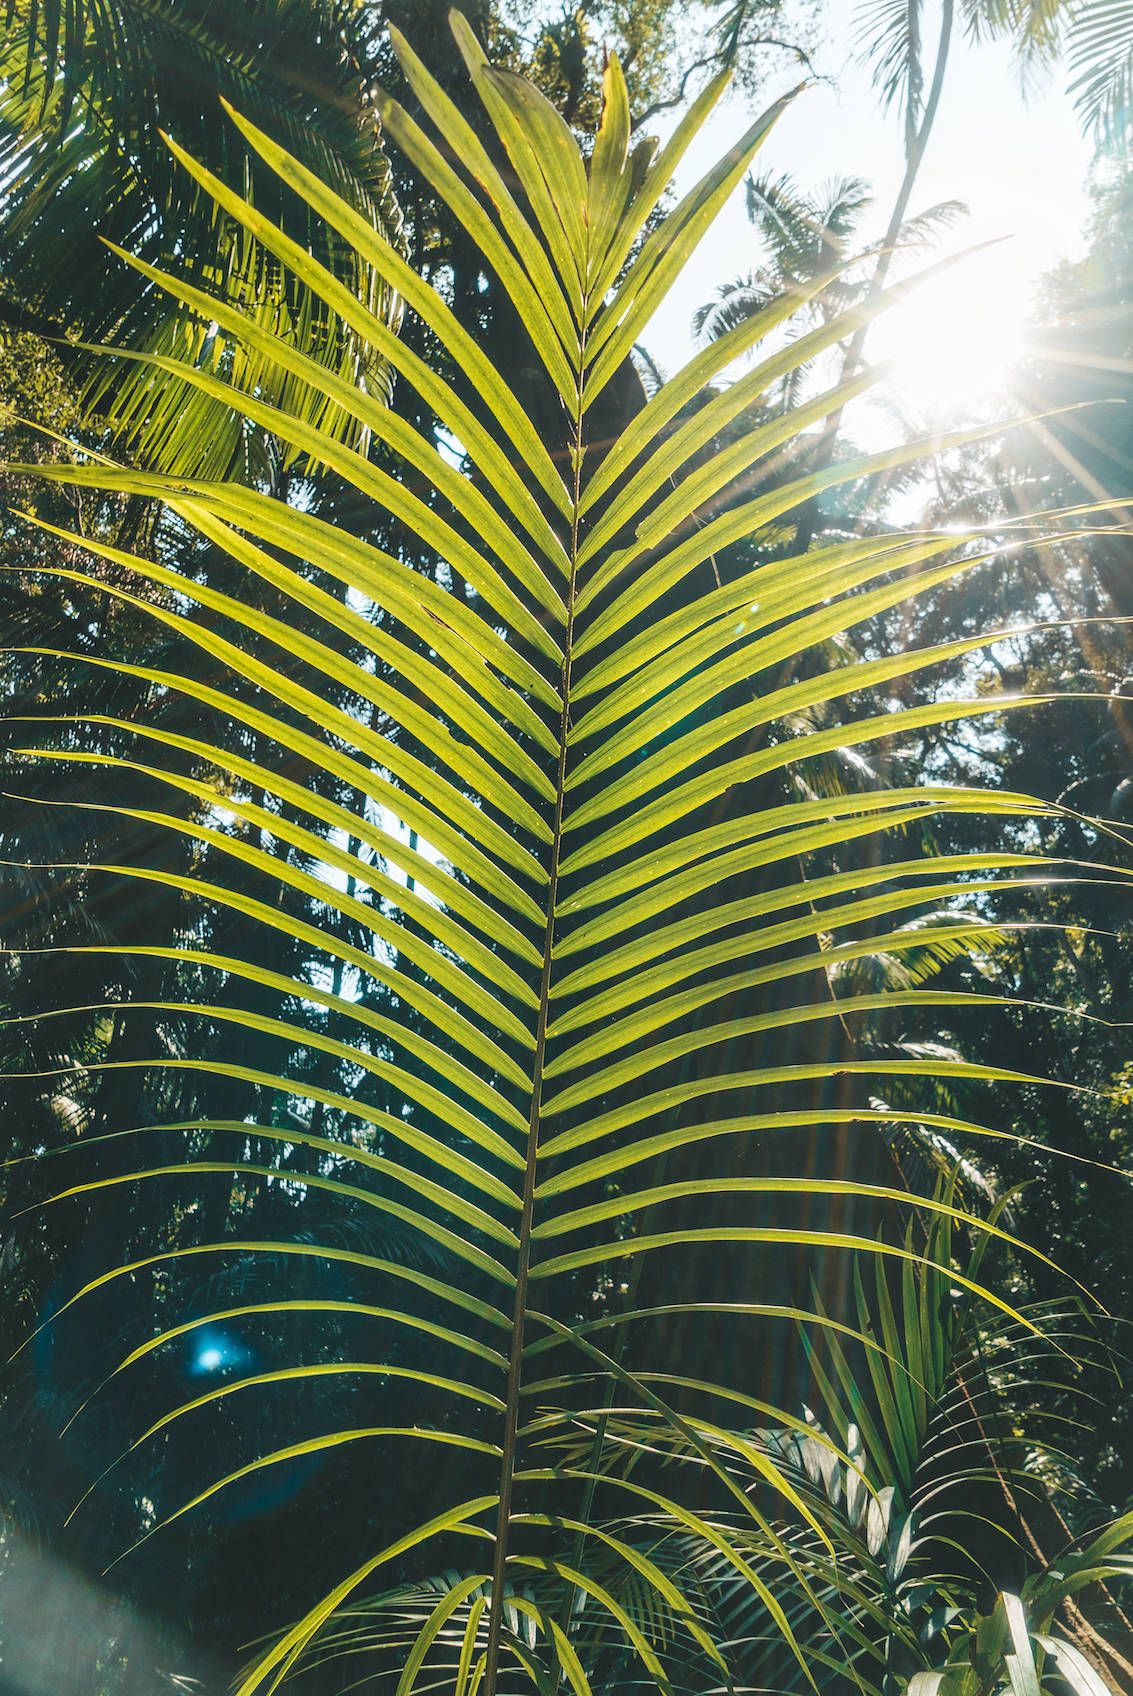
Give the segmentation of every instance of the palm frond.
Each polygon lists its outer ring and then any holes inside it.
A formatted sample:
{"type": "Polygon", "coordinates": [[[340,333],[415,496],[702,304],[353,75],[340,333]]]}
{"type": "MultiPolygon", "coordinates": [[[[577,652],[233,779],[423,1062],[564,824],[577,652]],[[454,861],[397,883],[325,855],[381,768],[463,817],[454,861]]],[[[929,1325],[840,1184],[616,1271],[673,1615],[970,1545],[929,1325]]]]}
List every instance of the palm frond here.
{"type": "Polygon", "coordinates": [[[326,4],[169,5],[142,0],[89,4],[84,0],[21,0],[10,8],[0,71],[0,174],[5,200],[5,310],[67,335],[63,351],[85,376],[87,408],[111,423],[128,452],[174,474],[220,477],[261,470],[263,450],[240,411],[169,379],[156,394],[151,374],[135,365],[92,368],[73,345],[78,336],[116,342],[224,373],[235,391],[264,395],[314,419],[332,438],[364,441],[354,420],[257,357],[247,344],[226,342],[212,323],[163,298],[141,274],[122,267],[107,242],[153,259],[186,252],[198,278],[354,386],[382,395],[389,378],[379,353],[342,327],[328,307],[218,213],[215,204],[171,160],[160,131],[174,130],[217,170],[242,182],[245,195],[307,240],[381,320],[395,322],[399,303],[357,256],[325,231],[243,152],[232,130],[216,121],[219,98],[237,99],[373,225],[396,237],[401,222],[376,119],[358,94],[370,27],[363,7],[326,4]]]}
{"type": "Polygon", "coordinates": [[[923,57],[923,10],[920,0],[866,0],[857,11],[858,46],[862,62],[870,67],[886,108],[896,104],[900,107],[907,140],[914,132],[920,119],[925,93],[925,79],[923,57]]]}
{"type": "MultiPolygon", "coordinates": [[[[815,491],[914,460],[928,444],[906,445],[813,473],[783,452],[869,376],[782,416],[739,425],[725,452],[707,451],[750,403],[749,379],[691,404],[762,327],[745,322],[626,412],[615,382],[672,281],[750,165],[779,110],[769,112],[651,229],[651,216],[719,88],[705,96],[662,151],[631,143],[626,89],[615,59],[589,167],[559,115],[528,82],[491,66],[460,16],[452,24],[493,140],[486,143],[394,33],[422,122],[383,98],[383,129],[460,220],[514,309],[515,360],[497,364],[374,221],[243,114],[236,130],[325,236],[420,318],[457,373],[444,379],[398,338],[336,268],[174,143],[187,175],[257,246],[413,387],[446,435],[448,453],[270,324],[143,258],[137,273],[279,375],[281,391],[250,395],[223,365],[168,352],[137,355],[158,400],[180,383],[326,466],[374,517],[393,515],[430,573],[300,505],[208,476],[168,478],[97,461],[37,468],[42,479],[164,501],[174,539],[196,538],[228,566],[227,581],[95,539],[88,569],[43,563],[39,576],[129,611],[185,657],[177,670],[141,654],[51,655],[53,664],[99,667],[246,732],[238,746],[148,712],[97,715],[108,742],[68,756],[145,791],[113,814],[178,846],[174,869],[92,854],[84,875],[162,894],[194,919],[181,942],[128,942],[135,960],[171,956],[186,984],[220,981],[224,998],[198,995],[207,1028],[237,1031],[246,1052],[97,1052],[92,1072],[130,1071],[154,1091],[168,1075],[216,1072],[249,1109],[115,1123],[123,1164],[54,1185],[57,1207],[130,1185],[153,1191],[188,1177],[275,1198],[300,1192],[361,1227],[343,1237],[185,1232],[84,1281],[58,1312],[205,1257],[342,1267],[389,1335],[430,1336],[439,1360],[379,1350],[237,1374],[160,1414],[134,1442],[141,1449],[213,1407],[348,1374],[384,1384],[382,1402],[315,1403],[322,1423],[296,1441],[262,1438],[160,1501],[136,1546],[268,1472],[321,1453],[379,1451],[431,1487],[387,1496],[366,1549],[246,1673],[244,1696],[344,1648],[395,1654],[402,1693],[435,1664],[458,1691],[670,1683],[677,1665],[729,1686],[734,1650],[694,1568],[667,1564],[679,1540],[695,1539],[763,1608],[779,1659],[810,1681],[807,1646],[754,1551],[770,1550],[827,1629],[821,1664],[853,1667],[865,1652],[856,1622],[841,1631],[826,1601],[833,1542],[801,1481],[749,1426],[786,1422],[746,1364],[799,1307],[762,1290],[752,1270],[802,1251],[846,1272],[862,1253],[907,1297],[924,1245],[875,1226],[890,1213],[1002,1243],[1010,1234],[943,1195],[913,1198],[884,1164],[856,1177],[810,1170],[810,1139],[910,1118],[856,1099],[881,1076],[1034,1085],[1003,1066],[861,1056],[843,1042],[851,1018],[893,1008],[924,1019],[995,998],[923,982],[831,996],[830,963],[912,947],[922,971],[980,928],[959,904],[1054,870],[1041,856],[1012,852],[897,859],[899,832],[939,811],[1043,814],[1038,802],[941,786],[798,794],[788,775],[840,749],[870,750],[906,732],[1021,703],[985,697],[852,716],[844,703],[877,701],[897,678],[971,653],[1000,633],[824,668],[831,642],[881,612],[991,563],[976,534],[854,539],[792,558],[783,531],[815,491]],[[699,1376],[686,1346],[695,1329],[735,1338],[714,1381],[699,1376]],[[263,964],[265,937],[286,939],[288,970],[263,964]],[[314,411],[284,403],[292,379],[320,398],[314,411]],[[354,1638],[357,1598],[387,1592],[354,1638]],[[368,431],[387,449],[379,462],[350,444],[368,431]],[[957,916],[909,931],[926,909],[957,916]]],[[[193,1028],[189,988],[136,1000],[155,1030],[193,1028]]],[[[835,323],[752,372],[754,387],[846,333],[835,323]]],[[[878,1367],[872,1386],[900,1404],[899,1445],[919,1393],[878,1367]]],[[[60,749],[30,730],[18,757],[51,772],[60,749]]],[[[175,1327],[112,1363],[140,1375],[175,1327]]],[[[103,819],[105,802],[59,799],[103,819]]]]}
{"type": "Polygon", "coordinates": [[[1066,32],[1065,48],[1071,79],[1070,90],[1080,115],[1103,139],[1112,140],[1128,134],[1133,108],[1133,8],[1119,0],[1106,4],[1083,4],[1073,11],[1066,32]]]}

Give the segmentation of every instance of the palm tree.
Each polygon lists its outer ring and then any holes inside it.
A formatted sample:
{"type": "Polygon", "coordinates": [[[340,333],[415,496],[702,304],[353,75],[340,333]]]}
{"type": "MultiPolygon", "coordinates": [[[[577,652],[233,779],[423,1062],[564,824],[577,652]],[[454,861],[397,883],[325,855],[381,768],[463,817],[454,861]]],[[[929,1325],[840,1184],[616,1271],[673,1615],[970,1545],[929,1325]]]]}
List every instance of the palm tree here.
{"type": "Polygon", "coordinates": [[[0,317],[11,326],[54,334],[87,380],[87,408],[113,424],[128,452],[170,472],[214,476],[259,473],[270,450],[237,414],[179,384],[166,383],[159,399],[146,366],[127,362],[92,369],[72,344],[113,338],[120,349],[165,354],[226,374],[239,391],[263,392],[318,421],[334,436],[358,441],[354,426],[308,388],[270,389],[280,378],[212,328],[174,309],[138,270],[122,263],[116,245],[152,262],[180,255],[195,275],[298,344],[319,364],[381,396],[389,378],[378,351],[347,334],[295,278],[289,279],[214,209],[170,159],[159,132],[166,128],[183,137],[212,168],[241,182],[248,197],[313,249],[386,324],[397,318],[397,300],[357,257],[329,239],[219,121],[222,97],[238,102],[340,192],[367,222],[396,238],[400,217],[366,84],[375,26],[369,9],[353,0],[244,0],[218,7],[206,1],[114,0],[110,5],[13,0],[0,53],[0,180],[4,203],[0,317]]]}
{"type": "Polygon", "coordinates": [[[1119,0],[1098,0],[1074,9],[1067,19],[1064,49],[1073,80],[1069,86],[1083,119],[1093,126],[1103,143],[1124,141],[1128,137],[1133,106],[1133,11],[1119,0]]]}
{"type": "MultiPolygon", "coordinates": [[[[142,273],[181,308],[322,398],[387,449],[396,477],[312,420],[197,364],[152,356],[146,369],[234,409],[401,521],[446,568],[429,576],[317,512],[232,481],[163,477],[94,461],[36,468],[44,482],[165,502],[172,534],[225,555],[233,582],[89,539],[91,594],[128,595],[212,673],[98,659],[186,709],[185,721],[107,715],[130,752],[92,750],[102,773],[140,772],[165,795],[138,822],[167,833],[189,863],[162,878],[201,918],[175,951],[178,988],[154,1009],[164,1049],[126,1061],[142,1077],[157,1127],[115,1126],[121,1168],[89,1178],[43,1160],[56,1209],[125,1189],[152,1202],[164,1243],[88,1277],[59,1302],[55,1324],[157,1282],[160,1319],[111,1352],[101,1370],[146,1410],[118,1464],[137,1479],[134,1553],[279,1479],[300,1495],[331,1478],[336,1501],[302,1567],[312,1594],[241,1680],[243,1696],[295,1674],[320,1689],[325,1642],[368,1587],[397,1585],[395,1619],[377,1647],[357,1628],[381,1690],[441,1680],[457,1693],[735,1684],[736,1650],[668,1552],[692,1535],[757,1596],[804,1681],[809,1654],[748,1546],[768,1537],[798,1585],[815,1587],[772,1523],[788,1511],[820,1535],[823,1522],[752,1427],[802,1423],[753,1392],[752,1362],[796,1316],[748,1275],[796,1241],[832,1259],[857,1252],[915,1276],[927,1257],[903,1234],[910,1194],[897,1183],[759,1170],[761,1138],[797,1152],[811,1132],[903,1124],[911,1114],[868,1105],[877,1077],[1010,1085],[1031,1080],[938,1057],[849,1061],[823,1034],[872,1010],[987,1005],[979,991],[829,989],[831,967],[911,945],[901,920],[930,904],[953,912],[951,941],[983,932],[981,902],[1044,862],[1025,855],[889,858],[828,872],[822,855],[975,804],[1004,819],[1033,812],[1028,797],[905,785],[768,802],[765,776],[1005,703],[984,697],[781,734],[819,708],[994,642],[996,633],[753,689],[791,658],[978,565],[977,536],[871,537],[797,558],[783,552],[780,520],[817,489],[915,458],[915,443],[818,475],[757,475],[833,395],[747,431],[726,454],[704,455],[736,406],[729,390],[688,404],[764,331],[756,318],[713,343],[610,434],[601,402],[674,276],[752,161],[773,110],[650,231],[650,218],[713,101],[703,98],[662,150],[631,140],[626,84],[611,57],[603,119],[588,165],[555,109],[525,80],[491,67],[462,17],[452,27],[494,138],[486,145],[402,39],[393,39],[427,127],[382,98],[382,126],[472,237],[512,303],[518,328],[509,360],[494,360],[371,221],[244,115],[237,131],[265,169],[422,320],[451,365],[451,380],[398,340],[332,269],[175,143],[172,150],[199,190],[416,390],[447,431],[446,451],[292,342],[173,269],[142,273]],[[242,1092],[239,1111],[171,1116],[165,1083],[203,1070],[242,1092]],[[198,1013],[220,1017],[202,980],[223,982],[223,1016],[253,1057],[213,1056],[185,1040],[198,1013]],[[170,1274],[191,1264],[225,1267],[230,1278],[174,1319],[165,1304],[170,1274]],[[240,1344],[205,1350],[191,1395],[161,1375],[162,1362],[209,1326],[240,1344]],[[158,1203],[172,1186],[217,1183],[222,1223],[158,1203]],[[559,399],[534,425],[511,380],[535,365],[559,399]],[[740,577],[711,578],[708,564],[739,539],[766,548],[740,577]],[[701,1379],[672,1346],[696,1324],[717,1372],[701,1379]],[[206,1430],[213,1470],[190,1481],[181,1433],[206,1430]],[[765,1210],[801,1196],[830,1212],[787,1229],[765,1210]],[[713,1256],[743,1273],[726,1292],[692,1279],[713,1256]],[[285,970],[264,967],[260,941],[278,934],[295,946],[285,970]],[[295,1271],[341,1274],[347,1288],[294,1284],[295,1271]],[[247,733],[239,749],[211,729],[214,711],[247,733]],[[332,1083],[316,1081],[320,1055],[342,1067],[332,1083]]],[[[1008,1232],[945,1196],[924,1196],[917,1214],[1001,1243],[1008,1232]]],[[[975,1140],[995,1130],[957,1111],[932,1115],[938,1129],[975,1140]]],[[[854,1664],[849,1611],[828,1651],[854,1664]]]]}
{"type": "Polygon", "coordinates": [[[1081,6],[1030,0],[960,0],[942,0],[935,30],[928,41],[922,0],[864,0],[859,9],[859,40],[862,59],[871,67],[884,103],[898,107],[903,131],[906,171],[891,215],[889,237],[883,245],[877,287],[885,280],[886,253],[904,217],[932,131],[944,84],[949,55],[958,27],[973,41],[1009,40],[1024,73],[1036,67],[1048,68],[1065,54],[1073,80],[1071,87],[1084,120],[1095,127],[1102,139],[1129,125],[1130,78],[1133,74],[1133,15],[1121,0],[1089,0],[1081,6]]]}
{"type": "MultiPolygon", "coordinates": [[[[766,253],[764,263],[744,277],[718,285],[716,302],[707,302],[695,311],[692,333],[713,341],[785,296],[809,294],[796,318],[824,322],[859,298],[861,290],[843,273],[849,244],[862,211],[871,203],[868,185],[860,178],[833,179],[816,194],[802,192],[789,175],[745,179],[747,216],[758,231],[766,253]],[[826,284],[816,294],[809,291],[820,279],[826,284]]],[[[797,389],[783,398],[793,403],[797,389]]]]}
{"type": "MultiPolygon", "coordinates": [[[[772,311],[775,306],[798,302],[791,319],[792,328],[822,327],[837,318],[844,328],[848,309],[864,300],[871,289],[872,254],[859,252],[861,216],[873,202],[867,183],[862,178],[834,178],[815,193],[801,190],[788,173],[775,178],[747,176],[745,187],[747,216],[757,231],[765,255],[763,263],[744,277],[719,285],[716,301],[703,304],[693,316],[693,333],[713,341],[755,315],[772,311]]],[[[904,222],[896,236],[896,248],[907,253],[923,247],[966,210],[962,202],[947,200],[904,222]]],[[[807,365],[801,364],[791,369],[781,397],[787,405],[797,402],[807,365]]]]}
{"type": "MultiPolygon", "coordinates": [[[[935,123],[957,24],[961,22],[972,40],[1011,39],[1023,67],[1057,60],[1066,36],[1081,111],[1103,134],[1128,121],[1130,78],[1133,73],[1133,32],[1128,5],[1101,0],[1077,7],[1002,0],[963,0],[958,15],[955,0],[941,0],[934,46],[926,51],[924,9],[920,0],[864,0],[859,10],[861,57],[873,68],[875,84],[886,106],[897,106],[901,116],[905,167],[873,269],[867,295],[874,298],[884,290],[935,123]]],[[[815,467],[823,470],[834,458],[842,416],[840,408],[826,420],[822,441],[816,450],[815,467]]],[[[847,344],[841,369],[844,381],[858,369],[863,356],[869,325],[858,325],[847,344]]],[[[818,511],[813,501],[802,511],[797,532],[801,548],[809,547],[815,532],[818,511]]]]}

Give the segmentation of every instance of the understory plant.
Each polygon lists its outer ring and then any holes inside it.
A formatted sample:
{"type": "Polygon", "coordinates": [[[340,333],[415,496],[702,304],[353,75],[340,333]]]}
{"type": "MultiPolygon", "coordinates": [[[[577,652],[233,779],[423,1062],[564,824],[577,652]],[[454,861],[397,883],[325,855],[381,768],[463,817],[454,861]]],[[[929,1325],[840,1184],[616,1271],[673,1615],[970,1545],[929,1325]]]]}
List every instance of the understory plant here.
{"type": "MultiPolygon", "coordinates": [[[[130,1558],[274,1476],[332,1478],[354,1530],[312,1565],[306,1611],[257,1652],[238,1689],[442,1689],[466,1696],[643,1689],[838,1688],[945,1694],[940,1655],[960,1654],[954,1620],[925,1636],[852,1563],[894,1517],[896,1478],[859,1460],[888,1395],[927,1421],[950,1345],[944,1285],[1031,1334],[1036,1326],[950,1253],[950,1226],[1002,1247],[1011,1232],[946,1190],[911,1196],[885,1142],[912,1116],[946,1138],[995,1137],[949,1090],[1034,1083],[933,1047],[872,1040],[884,1019],[923,1021],[995,1000],[979,975],[953,981],[927,968],[987,956],[992,895],[1054,869],[1037,853],[933,854],[930,822],[944,811],[1040,812],[1028,797],[888,779],[888,754],[902,734],[1007,705],[986,695],[901,709],[900,679],[974,654],[995,632],[901,655],[857,653],[846,633],[994,558],[978,535],[834,533],[797,558],[791,520],[805,502],[915,459],[923,443],[808,470],[815,429],[874,381],[869,371],[785,410],[761,399],[864,323],[877,301],[793,338],[777,335],[801,296],[772,301],[646,395],[632,365],[634,346],[776,119],[773,108],[675,205],[663,200],[724,85],[714,81],[661,146],[632,134],[624,80],[610,59],[602,124],[588,155],[532,85],[491,65],[458,14],[451,22],[485,118],[474,127],[395,34],[417,116],[384,99],[382,128],[475,242],[495,306],[490,355],[451,307],[451,276],[424,281],[377,227],[237,112],[231,117],[253,154],[423,327],[415,346],[287,233],[171,142],[192,182],[436,416],[436,435],[197,283],[121,256],[210,330],[209,357],[130,356],[153,387],[186,383],[352,493],[349,522],[236,482],[170,478],[96,456],[36,469],[69,488],[163,503],[165,520],[153,558],[85,538],[83,561],[36,568],[151,628],[153,646],[41,656],[124,684],[129,714],[49,701],[17,752],[23,770],[115,773],[122,798],[106,810],[166,856],[87,861],[82,871],[173,910],[173,936],[56,943],[117,964],[120,997],[65,1013],[85,1034],[65,1074],[76,1099],[92,1076],[129,1072],[141,1104],[64,1147],[85,1174],[39,1159],[38,1194],[60,1209],[190,1185],[145,1254],[86,1271],[46,1323],[152,1288],[155,1313],[99,1365],[74,1427],[125,1386],[143,1417],[88,1490],[133,1467],[142,1509],[130,1558]],[[871,1336],[853,1282],[862,1259],[922,1329],[871,1336]],[[854,1394],[851,1420],[804,1415],[787,1361],[854,1394]],[[299,414],[228,382],[234,361],[326,399],[299,414]],[[163,1400],[161,1361],[195,1346],[195,1391],[163,1400]],[[760,1652],[730,1624],[739,1599],[759,1616],[760,1652]],[[262,1197],[295,1229],[256,1235],[262,1197]],[[232,1107],[202,1113],[194,1079],[232,1107]],[[190,1477],[183,1432],[205,1430],[190,1477]]],[[[961,1694],[1039,1690],[1012,1595],[995,1618],[961,1694]]]]}

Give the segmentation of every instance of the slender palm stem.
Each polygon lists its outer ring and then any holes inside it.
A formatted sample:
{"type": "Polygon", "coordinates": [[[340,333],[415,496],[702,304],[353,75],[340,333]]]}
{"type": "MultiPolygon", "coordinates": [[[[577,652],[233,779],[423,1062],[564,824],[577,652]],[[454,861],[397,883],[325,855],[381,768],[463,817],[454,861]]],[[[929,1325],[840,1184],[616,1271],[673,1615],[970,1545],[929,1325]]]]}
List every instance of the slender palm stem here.
{"type": "MultiPolygon", "coordinates": [[[[943,89],[954,24],[954,0],[943,0],[940,31],[932,80],[921,121],[907,142],[905,169],[865,298],[876,299],[884,288],[935,122],[943,89]]],[[[826,421],[816,449],[813,463],[816,473],[827,469],[832,462],[840,431],[844,408],[838,408],[826,421]]],[[[844,383],[854,375],[861,363],[869,328],[868,322],[858,329],[847,346],[842,365],[840,381],[844,383]]],[[[813,497],[803,508],[795,541],[799,552],[808,550],[813,540],[818,518],[817,497],[813,497]]]]}

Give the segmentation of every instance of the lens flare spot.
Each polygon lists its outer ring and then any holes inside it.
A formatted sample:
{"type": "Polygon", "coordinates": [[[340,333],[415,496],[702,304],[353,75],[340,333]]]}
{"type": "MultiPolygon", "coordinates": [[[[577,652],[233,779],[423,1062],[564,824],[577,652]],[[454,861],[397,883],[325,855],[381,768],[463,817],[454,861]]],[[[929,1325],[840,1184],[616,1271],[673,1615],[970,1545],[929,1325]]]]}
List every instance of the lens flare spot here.
{"type": "Polygon", "coordinates": [[[195,1377],[212,1375],[246,1365],[251,1359],[249,1350],[240,1342],[223,1331],[209,1329],[198,1336],[187,1363],[189,1374],[195,1377]]]}
{"type": "Polygon", "coordinates": [[[1004,287],[997,271],[976,265],[967,276],[964,261],[916,291],[907,301],[879,319],[870,343],[870,356],[888,363],[890,385],[900,405],[926,422],[992,417],[1010,394],[1012,369],[1022,352],[1026,308],[1017,289],[1004,287]]]}

